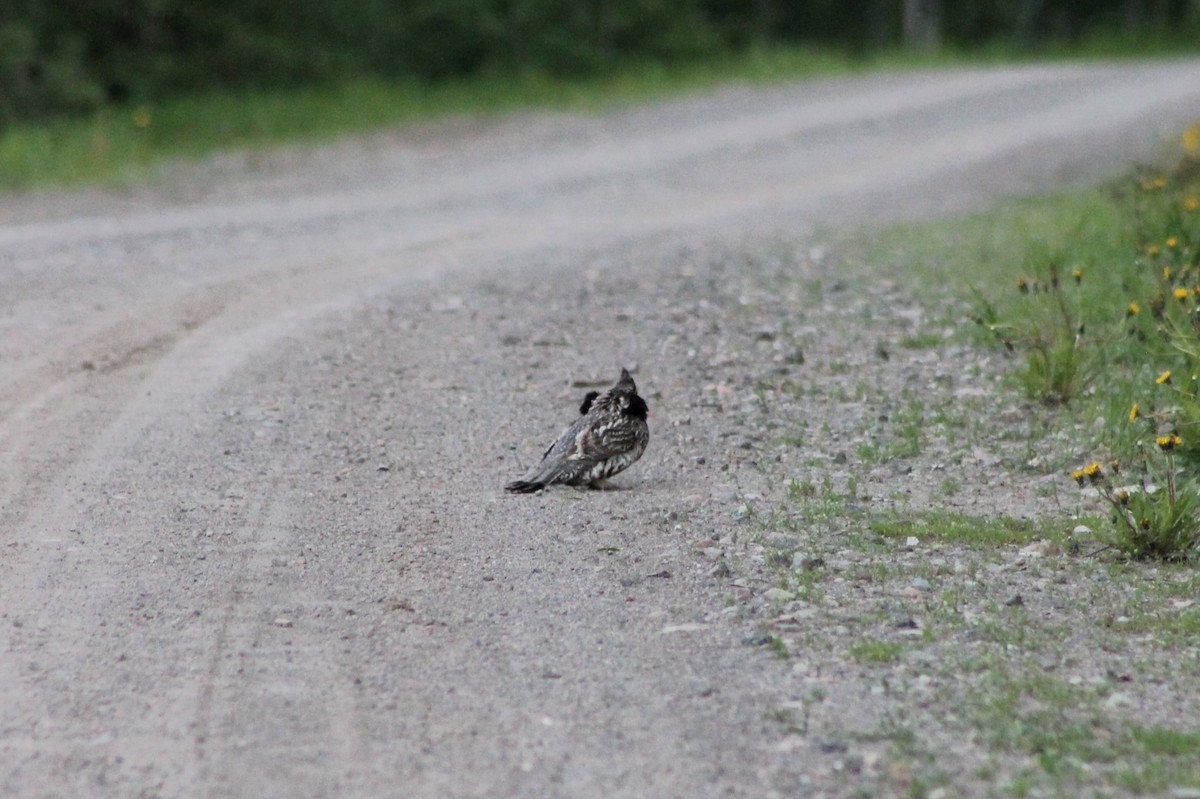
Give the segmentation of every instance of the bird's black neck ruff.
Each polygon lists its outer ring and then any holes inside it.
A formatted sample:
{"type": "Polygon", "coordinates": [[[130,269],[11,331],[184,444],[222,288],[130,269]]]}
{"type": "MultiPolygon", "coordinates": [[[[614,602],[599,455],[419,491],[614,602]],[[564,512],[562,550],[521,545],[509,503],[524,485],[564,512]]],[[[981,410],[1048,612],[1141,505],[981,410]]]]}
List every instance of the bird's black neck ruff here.
{"type": "Polygon", "coordinates": [[[586,415],[589,411],[593,403],[599,396],[599,392],[594,390],[587,392],[579,409],[581,415],[586,415]]]}
{"type": "Polygon", "coordinates": [[[647,419],[648,411],[648,407],[643,398],[634,393],[629,399],[628,407],[623,411],[624,415],[640,419],[644,421],[647,419]]]}

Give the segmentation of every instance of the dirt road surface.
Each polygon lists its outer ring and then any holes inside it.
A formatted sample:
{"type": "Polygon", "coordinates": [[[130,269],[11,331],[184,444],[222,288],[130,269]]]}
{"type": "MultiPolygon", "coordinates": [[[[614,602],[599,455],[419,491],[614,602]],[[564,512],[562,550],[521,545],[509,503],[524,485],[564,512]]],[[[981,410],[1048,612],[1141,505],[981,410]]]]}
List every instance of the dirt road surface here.
{"type": "Polygon", "coordinates": [[[727,451],[720,416],[691,402],[701,377],[673,355],[682,336],[702,346],[708,331],[672,329],[674,311],[706,302],[702,253],[752,251],[834,230],[982,207],[1002,196],[1095,181],[1154,154],[1200,110],[1200,61],[1145,65],[1025,67],[858,77],[760,89],[728,88],[677,101],[590,116],[531,114],[495,121],[453,121],[312,149],[220,157],[136,188],[0,198],[0,795],[8,797],[615,797],[856,795],[855,777],[829,767],[826,741],[876,700],[848,674],[839,701],[798,738],[770,721],[771,709],[789,701],[788,663],[744,643],[754,624],[724,611],[731,586],[695,544],[732,526],[751,477],[727,451]],[[513,498],[501,490],[565,424],[587,382],[610,380],[629,363],[652,407],[649,453],[608,492],[561,490],[513,498]]]}

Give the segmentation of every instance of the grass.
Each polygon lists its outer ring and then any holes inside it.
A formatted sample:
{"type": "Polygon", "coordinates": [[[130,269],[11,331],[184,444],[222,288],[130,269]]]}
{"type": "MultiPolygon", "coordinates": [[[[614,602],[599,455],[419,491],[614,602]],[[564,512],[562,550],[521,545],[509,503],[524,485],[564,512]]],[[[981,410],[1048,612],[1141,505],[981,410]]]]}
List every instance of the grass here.
{"type": "Polygon", "coordinates": [[[865,664],[886,664],[898,661],[903,652],[903,647],[900,643],[880,640],[867,640],[852,645],[849,650],[849,656],[853,659],[865,664]]]}
{"type": "Polygon", "coordinates": [[[1064,525],[1053,520],[1016,518],[1003,516],[980,516],[937,510],[929,510],[909,513],[888,512],[880,514],[869,522],[868,527],[874,533],[889,538],[905,539],[912,535],[923,541],[929,539],[971,546],[992,547],[1007,545],[1023,545],[1039,539],[1061,541],[1065,539],[1064,525]]]}
{"type": "Polygon", "coordinates": [[[861,62],[829,50],[796,48],[772,50],[672,67],[654,64],[632,65],[598,78],[559,79],[537,74],[483,77],[437,84],[356,80],[334,85],[276,91],[243,92],[184,97],[150,105],[116,105],[84,119],[65,119],[39,125],[19,125],[0,131],[0,190],[147,179],[155,166],[168,159],[201,157],[219,151],[321,142],[338,136],[363,134],[398,125],[455,116],[488,117],[522,109],[539,108],[585,112],[707,88],[734,81],[762,83],[820,75],[844,74],[864,68],[861,62]]]}
{"type": "MultiPolygon", "coordinates": [[[[838,462],[838,480],[813,476],[784,482],[774,507],[763,501],[757,521],[775,536],[789,548],[772,578],[809,604],[797,618],[773,622],[797,662],[812,675],[851,666],[873,683],[872,699],[842,731],[845,737],[886,747],[879,779],[898,795],[923,795],[942,785],[950,796],[987,786],[989,796],[1157,796],[1200,787],[1200,728],[1195,721],[1200,578],[1186,550],[1200,524],[1200,510],[1187,499],[1199,461],[1187,452],[1189,401],[1199,393],[1190,377],[1200,372],[1200,206],[1192,224],[1187,198],[1200,193],[1200,172],[1185,161],[1179,170],[1137,175],[1097,189],[1013,202],[970,218],[897,228],[872,241],[868,261],[874,270],[904,275],[914,295],[934,298],[930,306],[962,308],[963,325],[950,341],[919,329],[907,331],[911,348],[974,345],[1011,353],[1009,419],[998,423],[987,416],[999,398],[939,405],[936,391],[881,397],[869,387],[853,400],[877,404],[886,412],[865,417],[857,456],[838,462]],[[1061,513],[1031,518],[963,512],[939,503],[975,492],[981,479],[1004,485],[1047,475],[1061,513]],[[912,468],[925,468],[934,457],[946,470],[940,486],[924,496],[889,490],[905,459],[924,455],[912,468]],[[937,750],[914,732],[936,726],[963,742],[963,752],[937,750]],[[1030,441],[1028,455],[998,447],[1007,425],[1030,441]],[[963,467],[975,446],[997,457],[983,472],[963,467]],[[821,567],[804,572],[793,566],[795,552],[821,557],[821,567]],[[1038,345],[1065,350],[1038,367],[1038,345]],[[1077,495],[1067,479],[1078,467],[1085,492],[1077,495]],[[1080,457],[1094,458],[1096,478],[1077,465],[1080,457]],[[1018,551],[1034,541],[1046,541],[1028,554],[1018,551]]],[[[819,474],[829,461],[814,458],[805,475],[819,474]]],[[[811,439],[830,434],[812,427],[811,439]]]]}
{"type": "MultiPolygon", "coordinates": [[[[17,125],[0,130],[0,191],[102,183],[119,184],[153,178],[155,168],[167,160],[200,158],[217,152],[320,142],[341,136],[365,134],[396,126],[455,116],[486,117],[534,108],[586,112],[700,90],[734,82],[760,84],[822,76],[929,67],[1038,60],[1161,55],[1192,52],[1193,44],[1187,36],[1156,37],[1145,40],[1093,38],[1069,47],[1051,47],[1028,53],[1004,44],[968,52],[948,49],[930,55],[895,49],[864,56],[832,49],[802,46],[764,48],[682,64],[632,63],[596,77],[556,78],[537,73],[493,74],[429,85],[415,81],[349,80],[338,84],[281,90],[229,92],[177,98],[157,103],[113,105],[87,117],[17,125]]],[[[914,338],[903,346],[932,346],[933,340],[914,338]]]]}
{"type": "Polygon", "coordinates": [[[991,677],[996,680],[983,696],[975,698],[974,725],[987,733],[989,745],[996,750],[1025,755],[1038,767],[1026,770],[1009,785],[1012,795],[1026,795],[1015,789],[1018,784],[1033,788],[1050,787],[1061,795],[1074,795],[1099,774],[1107,774],[1107,783],[1141,795],[1162,795],[1168,788],[1200,785],[1200,771],[1194,756],[1200,749],[1200,731],[1133,724],[1104,709],[1104,692],[1091,687],[1073,686],[1045,674],[1011,672],[991,677]]]}
{"type": "MultiPolygon", "coordinates": [[[[1096,459],[1074,473],[1081,486],[1095,486],[1112,507],[1115,526],[1106,543],[1127,557],[1163,560],[1200,558],[1200,484],[1191,476],[1200,459],[1200,121],[1183,133],[1178,164],[1170,169],[1140,173],[1093,191],[1066,193],[1006,205],[999,210],[947,223],[901,227],[879,240],[870,258],[912,275],[915,285],[956,285],[972,307],[978,343],[1001,348],[1014,356],[1011,386],[1047,407],[1070,407],[1065,420],[1080,420],[1078,428],[1094,434],[1076,445],[1096,459]],[[1122,474],[1110,474],[1103,465],[1114,458],[1126,467],[1122,474]]],[[[1042,459],[1058,463],[1061,453],[1042,453],[1042,459]]],[[[874,446],[868,454],[879,460],[886,451],[874,446]]]]}

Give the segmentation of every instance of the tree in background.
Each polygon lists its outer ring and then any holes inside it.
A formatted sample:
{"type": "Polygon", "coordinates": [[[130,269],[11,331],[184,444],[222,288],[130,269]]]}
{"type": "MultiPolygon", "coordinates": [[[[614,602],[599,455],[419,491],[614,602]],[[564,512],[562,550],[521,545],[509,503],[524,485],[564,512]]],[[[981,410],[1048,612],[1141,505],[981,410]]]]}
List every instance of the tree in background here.
{"type": "Polygon", "coordinates": [[[939,49],[942,26],[941,0],[903,0],[903,37],[905,45],[910,49],[929,52],[939,49]]]}
{"type": "Polygon", "coordinates": [[[809,45],[836,48],[861,56],[900,46],[927,51],[941,47],[972,48],[995,42],[1026,49],[1103,32],[1128,35],[1143,32],[1196,38],[1200,31],[1200,0],[701,0],[288,0],[0,0],[0,124],[90,111],[106,103],[148,102],[184,93],[310,85],[360,77],[433,81],[490,73],[540,72],[552,75],[587,75],[638,62],[672,63],[777,46],[809,45]]]}

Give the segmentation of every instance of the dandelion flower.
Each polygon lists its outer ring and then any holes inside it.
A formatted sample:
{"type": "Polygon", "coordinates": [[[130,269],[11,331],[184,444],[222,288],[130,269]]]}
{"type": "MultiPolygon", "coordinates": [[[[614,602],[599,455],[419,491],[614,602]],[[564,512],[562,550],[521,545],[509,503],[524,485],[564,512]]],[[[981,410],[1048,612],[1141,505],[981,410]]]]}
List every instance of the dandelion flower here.
{"type": "Polygon", "coordinates": [[[1083,485],[1084,481],[1085,475],[1083,470],[1076,470],[1071,473],[1072,478],[1081,486],[1083,485]]]}
{"type": "Polygon", "coordinates": [[[1170,281],[1172,274],[1172,270],[1170,266],[1165,266],[1163,269],[1163,279],[1166,281],[1170,281]]]}
{"type": "Polygon", "coordinates": [[[1195,211],[1200,209],[1200,200],[1196,197],[1189,197],[1183,201],[1183,206],[1186,211],[1195,211]]]}
{"type": "Polygon", "coordinates": [[[1171,379],[1173,373],[1169,370],[1165,370],[1156,378],[1155,382],[1160,385],[1168,383],[1171,379]]]}
{"type": "Polygon", "coordinates": [[[1185,130],[1182,136],[1182,144],[1183,148],[1188,155],[1193,156],[1200,154],[1200,123],[1194,123],[1185,130]]]}
{"type": "Polygon", "coordinates": [[[1136,421],[1139,417],[1140,413],[1139,404],[1136,402],[1134,402],[1131,407],[1128,416],[1130,422],[1136,421]]]}
{"type": "Polygon", "coordinates": [[[1174,298],[1180,301],[1186,300],[1189,294],[1188,289],[1180,287],[1173,290],[1174,298]]]}
{"type": "Polygon", "coordinates": [[[1099,463],[1093,462],[1085,466],[1083,470],[1084,475],[1093,483],[1103,477],[1103,473],[1101,465],[1099,463]]]}
{"type": "Polygon", "coordinates": [[[1139,305],[1135,302],[1130,302],[1127,307],[1127,316],[1135,316],[1140,313],[1140,309],[1139,305]]]}
{"type": "Polygon", "coordinates": [[[1175,449],[1182,443],[1182,439],[1176,434],[1169,434],[1171,435],[1161,436],[1156,438],[1156,443],[1161,450],[1166,451],[1170,451],[1175,449]]]}
{"type": "Polygon", "coordinates": [[[1161,252],[1160,248],[1156,245],[1149,245],[1146,249],[1147,255],[1151,257],[1157,257],[1161,252]]]}
{"type": "Polygon", "coordinates": [[[1168,249],[1175,249],[1178,245],[1178,238],[1173,236],[1166,239],[1165,244],[1168,249]]]}
{"type": "Polygon", "coordinates": [[[1120,474],[1120,463],[1119,459],[1114,458],[1109,460],[1109,467],[1111,471],[1115,474],[1120,474]]]}
{"type": "Polygon", "coordinates": [[[1072,276],[1077,284],[1081,283],[1082,278],[1083,274],[1083,269],[1077,268],[1072,271],[1072,276]]]}

